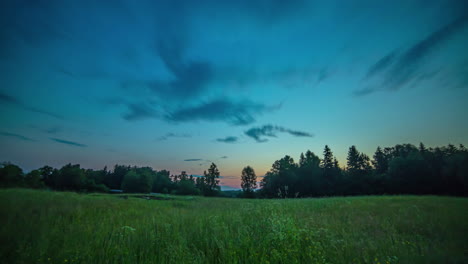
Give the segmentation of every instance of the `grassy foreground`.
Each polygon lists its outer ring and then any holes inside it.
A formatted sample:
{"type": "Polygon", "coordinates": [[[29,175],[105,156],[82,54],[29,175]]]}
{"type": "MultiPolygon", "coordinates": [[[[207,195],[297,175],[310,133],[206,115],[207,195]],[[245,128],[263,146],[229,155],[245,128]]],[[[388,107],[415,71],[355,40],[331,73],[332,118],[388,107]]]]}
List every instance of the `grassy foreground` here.
{"type": "Polygon", "coordinates": [[[274,200],[256,200],[192,197],[179,196],[172,200],[148,200],[137,198],[120,199],[116,196],[103,194],[95,195],[15,189],[0,190],[0,263],[382,263],[468,263],[468,198],[401,196],[362,197],[274,200]]]}

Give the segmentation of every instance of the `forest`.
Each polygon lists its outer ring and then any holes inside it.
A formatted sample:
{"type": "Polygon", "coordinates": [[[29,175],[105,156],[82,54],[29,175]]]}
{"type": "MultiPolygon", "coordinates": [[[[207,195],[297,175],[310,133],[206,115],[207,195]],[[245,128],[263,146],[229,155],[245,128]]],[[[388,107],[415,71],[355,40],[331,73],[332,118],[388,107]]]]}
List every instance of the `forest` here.
{"type": "MultiPolygon", "coordinates": [[[[361,152],[353,145],[349,149],[345,166],[340,165],[329,147],[325,146],[321,158],[309,150],[301,154],[297,163],[291,156],[287,155],[273,163],[271,169],[263,176],[257,176],[254,169],[248,165],[242,170],[241,183],[242,190],[238,196],[244,198],[290,198],[361,195],[410,194],[422,195],[426,194],[460,196],[468,196],[468,149],[462,145],[457,146],[427,147],[421,142],[418,146],[407,144],[399,144],[392,147],[377,148],[372,158],[361,152]]],[[[115,164],[112,170],[105,167],[101,170],[84,169],[78,164],[68,164],[59,169],[45,166],[26,173],[17,165],[5,161],[0,168],[0,187],[5,188],[17,187],[66,191],[89,192],[109,192],[113,190],[121,190],[126,193],[159,193],[183,195],[223,196],[219,183],[220,171],[214,162],[202,176],[189,175],[183,170],[180,175],[174,175],[165,169],[157,171],[150,167],[140,167],[115,164]]]]}

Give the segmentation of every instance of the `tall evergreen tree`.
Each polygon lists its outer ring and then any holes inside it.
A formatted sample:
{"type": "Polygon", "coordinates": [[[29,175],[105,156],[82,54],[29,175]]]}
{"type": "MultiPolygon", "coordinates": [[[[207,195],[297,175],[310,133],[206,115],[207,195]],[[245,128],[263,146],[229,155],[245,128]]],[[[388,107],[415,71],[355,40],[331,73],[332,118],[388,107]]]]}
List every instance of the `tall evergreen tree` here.
{"type": "Polygon", "coordinates": [[[334,166],[333,161],[333,154],[331,150],[328,146],[329,145],[325,145],[324,152],[323,151],[324,157],[322,161],[322,169],[323,167],[326,171],[330,171],[334,166]]]}
{"type": "Polygon", "coordinates": [[[372,163],[375,169],[378,174],[381,174],[386,172],[388,168],[388,161],[385,155],[380,146],[378,147],[377,148],[375,154],[374,154],[372,163]]]}
{"type": "Polygon", "coordinates": [[[331,150],[328,146],[329,145],[325,145],[324,152],[323,151],[324,157],[322,161],[323,174],[328,185],[332,184],[332,183],[334,176],[334,165],[333,154],[331,150]]]}
{"type": "Polygon", "coordinates": [[[349,148],[347,159],[347,170],[352,173],[356,172],[359,170],[360,166],[360,155],[355,146],[354,145],[349,148]]]}

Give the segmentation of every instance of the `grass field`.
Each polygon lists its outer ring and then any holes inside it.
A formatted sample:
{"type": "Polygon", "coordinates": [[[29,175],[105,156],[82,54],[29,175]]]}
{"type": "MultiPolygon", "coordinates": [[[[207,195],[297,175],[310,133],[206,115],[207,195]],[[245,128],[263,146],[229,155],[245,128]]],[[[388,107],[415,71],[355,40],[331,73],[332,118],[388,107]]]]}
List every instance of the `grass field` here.
{"type": "Polygon", "coordinates": [[[16,189],[0,190],[0,234],[1,242],[0,263],[382,263],[468,263],[468,199],[430,196],[396,196],[269,200],[256,200],[178,196],[171,200],[148,200],[135,197],[123,199],[113,195],[101,194],[83,194],[16,189]]]}

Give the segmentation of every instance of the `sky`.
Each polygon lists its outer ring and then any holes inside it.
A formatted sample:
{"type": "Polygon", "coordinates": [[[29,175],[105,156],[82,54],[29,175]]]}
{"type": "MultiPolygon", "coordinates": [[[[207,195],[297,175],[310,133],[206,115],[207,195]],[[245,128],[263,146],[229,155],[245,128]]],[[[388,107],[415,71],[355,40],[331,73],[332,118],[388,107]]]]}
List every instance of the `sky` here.
{"type": "Polygon", "coordinates": [[[429,146],[468,144],[468,5],[464,0],[421,1],[399,0],[391,1],[223,0],[142,0],[82,1],[62,0],[0,0],[0,161],[10,161],[27,171],[47,165],[58,167],[71,163],[87,168],[99,169],[116,164],[150,166],[157,170],[168,169],[174,175],[186,170],[188,174],[201,175],[213,161],[220,169],[223,188],[239,188],[241,169],[250,164],[260,177],[269,170],[273,162],[288,154],[297,160],[301,152],[310,150],[322,157],[324,145],[328,144],[343,167],[348,149],[352,145],[371,156],[378,146],[386,147],[402,143],[418,144],[422,142],[429,146]]]}

